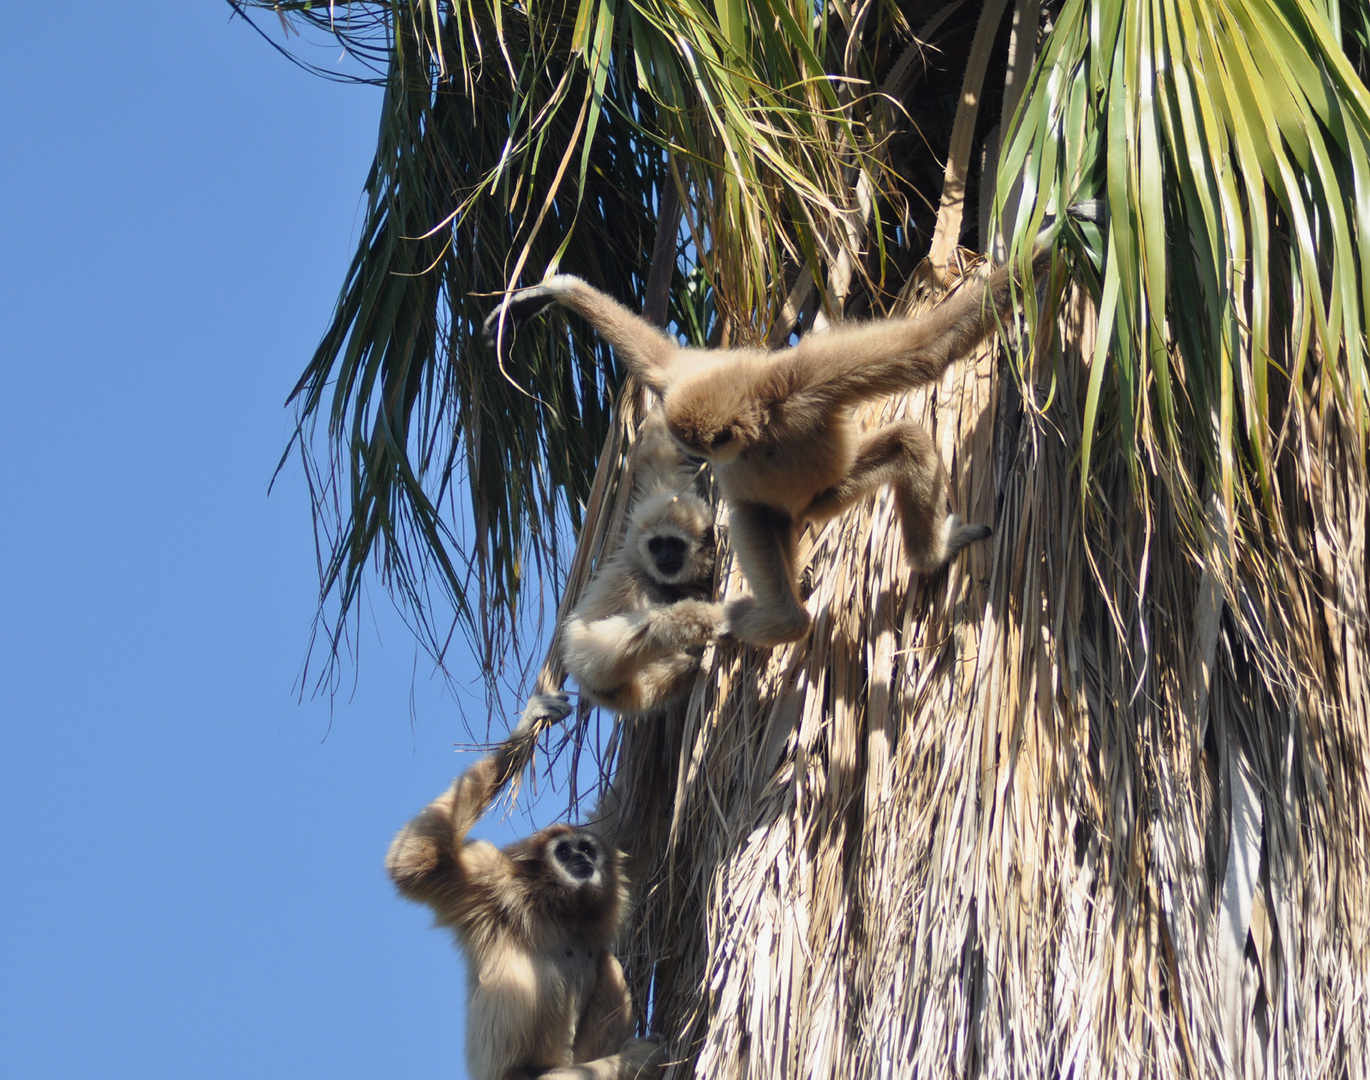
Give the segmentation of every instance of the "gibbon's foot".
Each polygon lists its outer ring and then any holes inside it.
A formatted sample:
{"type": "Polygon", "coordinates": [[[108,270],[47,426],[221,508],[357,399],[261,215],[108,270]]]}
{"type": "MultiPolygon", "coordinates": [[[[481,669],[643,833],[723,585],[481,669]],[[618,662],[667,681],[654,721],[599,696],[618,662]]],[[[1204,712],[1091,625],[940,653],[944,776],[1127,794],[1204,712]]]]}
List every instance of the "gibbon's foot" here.
{"type": "Polygon", "coordinates": [[[916,570],[928,574],[935,572],[943,567],[963,549],[973,543],[989,538],[993,534],[990,526],[975,524],[966,524],[958,514],[950,513],[945,519],[943,536],[942,551],[940,557],[933,558],[910,551],[908,560],[916,570]]]}
{"type": "Polygon", "coordinates": [[[989,538],[992,534],[992,528],[985,525],[964,523],[958,514],[949,514],[946,523],[946,552],[945,559],[949,560],[968,545],[989,538]]]}
{"type": "Polygon", "coordinates": [[[564,719],[572,710],[568,694],[562,690],[557,692],[535,694],[530,697],[523,713],[510,738],[515,739],[523,736],[540,724],[544,722],[548,725],[557,723],[564,719]]]}
{"type": "MultiPolygon", "coordinates": [[[[1100,198],[1079,200],[1066,208],[1064,217],[1078,221],[1089,222],[1098,225],[1105,224],[1107,217],[1107,201],[1100,198]]],[[[1044,219],[1037,238],[1041,243],[1059,222],[1057,215],[1047,215],[1044,219]]]]}
{"type": "Polygon", "coordinates": [[[721,640],[733,640],[764,647],[774,646],[803,639],[809,631],[812,621],[807,610],[797,604],[787,610],[788,604],[778,609],[760,605],[754,596],[744,596],[725,603],[725,622],[719,635],[721,640]]]}
{"type": "Polygon", "coordinates": [[[557,295],[544,285],[537,285],[509,294],[503,302],[488,314],[483,324],[483,334],[488,343],[495,345],[501,317],[506,314],[510,323],[516,328],[534,317],[557,301],[557,295]]]}

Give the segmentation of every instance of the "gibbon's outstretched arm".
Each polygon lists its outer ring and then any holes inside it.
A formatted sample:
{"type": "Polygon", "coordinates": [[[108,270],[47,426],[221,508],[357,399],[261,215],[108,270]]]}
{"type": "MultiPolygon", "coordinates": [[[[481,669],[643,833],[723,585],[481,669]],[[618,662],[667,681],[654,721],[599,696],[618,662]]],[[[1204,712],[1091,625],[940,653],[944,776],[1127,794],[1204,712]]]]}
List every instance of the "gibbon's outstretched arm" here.
{"type": "MultiPolygon", "coordinates": [[[[970,284],[917,318],[897,318],[842,324],[808,336],[776,358],[792,387],[785,406],[794,409],[841,407],[898,393],[941,380],[949,365],[973,351],[1012,311],[1015,293],[1021,293],[1023,283],[1014,281],[1014,267],[1006,264],[995,269],[981,285],[970,284]],[[849,363],[833,363],[845,357],[849,363]]],[[[1050,267],[1050,249],[1042,244],[1034,255],[1034,277],[1050,267]]]]}
{"type": "Polygon", "coordinates": [[[385,866],[400,892],[410,899],[436,906],[440,903],[455,917],[451,920],[459,929],[464,923],[468,905],[463,902],[462,892],[483,893],[499,887],[512,870],[507,857],[490,843],[468,843],[466,837],[491,804],[508,775],[516,742],[531,726],[544,718],[556,722],[568,715],[572,708],[565,692],[531,696],[516,729],[490,754],[480,759],[455,780],[448,791],[433,801],[394,838],[385,866]]]}
{"type": "Polygon", "coordinates": [[[682,348],[666,333],[574,275],[552,275],[538,285],[509,294],[502,305],[488,315],[483,326],[485,336],[493,345],[501,318],[506,313],[516,326],[539,314],[555,302],[583,316],[615,350],[620,360],[649,388],[659,393],[664,389],[663,377],[671,366],[673,357],[682,348]]]}
{"type": "Polygon", "coordinates": [[[466,1030],[468,1074],[475,1080],[630,1080],[655,1074],[659,1053],[658,1041],[632,1039],[634,1020],[631,997],[620,966],[610,947],[622,927],[627,907],[627,885],[621,872],[624,855],[591,830],[557,823],[500,851],[487,842],[467,840],[469,830],[493,800],[511,760],[513,744],[540,720],[561,720],[570,710],[565,694],[534,695],[509,740],[471,767],[400,832],[391,845],[386,866],[402,895],[431,906],[438,923],[452,929],[467,959],[468,1012],[466,1030]]]}
{"type": "MultiPolygon", "coordinates": [[[[996,268],[980,286],[969,285],[921,317],[881,319],[839,325],[802,339],[796,346],[770,353],[788,383],[787,394],[817,394],[817,403],[847,405],[908,390],[938,380],[951,363],[970,352],[1009,312],[1014,297],[1013,266],[1008,264],[996,268]],[[813,363],[839,354],[855,362],[815,382],[813,363]]],[[[520,326],[556,302],[578,313],[615,349],[621,361],[649,388],[663,395],[681,371],[727,355],[723,350],[686,349],[666,333],[574,275],[558,274],[511,294],[485,318],[483,330],[492,345],[503,317],[520,326]]],[[[1040,235],[1031,268],[1036,278],[1050,265],[1052,224],[1040,235]]],[[[1071,218],[1102,222],[1104,211],[1101,200],[1086,200],[1070,207],[1071,218]]]]}
{"type": "Polygon", "coordinates": [[[723,607],[714,603],[685,599],[666,605],[654,605],[597,619],[574,611],[565,624],[562,647],[567,669],[576,679],[584,695],[599,704],[625,714],[638,713],[665,702],[685,690],[699,667],[698,654],[691,654],[719,636],[724,624],[723,607]]]}

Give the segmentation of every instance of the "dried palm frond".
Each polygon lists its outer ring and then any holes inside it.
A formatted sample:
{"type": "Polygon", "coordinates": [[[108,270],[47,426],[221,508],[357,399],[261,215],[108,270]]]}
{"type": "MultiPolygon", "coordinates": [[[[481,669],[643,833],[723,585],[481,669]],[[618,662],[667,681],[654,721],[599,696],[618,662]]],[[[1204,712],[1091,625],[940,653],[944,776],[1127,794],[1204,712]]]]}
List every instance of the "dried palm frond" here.
{"type": "Polygon", "coordinates": [[[1013,379],[986,357],[907,409],[933,424],[959,474],[959,505],[971,520],[996,518],[996,546],[929,584],[905,579],[889,504],[829,526],[813,540],[813,640],[768,656],[721,649],[684,717],[664,731],[628,730],[607,814],[654,853],[634,970],[653,995],[656,1026],[677,1039],[678,1076],[1362,1076],[1370,1050],[1366,930],[1370,642],[1365,352],[1366,97],[1312,7],[1080,4],[1062,8],[1001,168],[1001,192],[1015,191],[1018,245],[1094,183],[1107,193],[1114,221],[1076,250],[1071,264],[1087,286],[1031,314],[1034,347],[1013,379]],[[1283,96],[1257,156],[1241,156],[1266,98],[1232,93],[1204,63],[1234,65],[1247,49],[1312,60],[1271,64],[1262,93],[1283,96]],[[1172,116],[1203,113],[1209,140],[1195,147],[1172,116]],[[639,828],[659,806],[663,774],[676,791],[658,832],[639,828]],[[1203,192],[1236,192],[1212,228],[1203,192]],[[1298,187],[1278,173],[1298,159],[1310,180],[1298,187]]]}

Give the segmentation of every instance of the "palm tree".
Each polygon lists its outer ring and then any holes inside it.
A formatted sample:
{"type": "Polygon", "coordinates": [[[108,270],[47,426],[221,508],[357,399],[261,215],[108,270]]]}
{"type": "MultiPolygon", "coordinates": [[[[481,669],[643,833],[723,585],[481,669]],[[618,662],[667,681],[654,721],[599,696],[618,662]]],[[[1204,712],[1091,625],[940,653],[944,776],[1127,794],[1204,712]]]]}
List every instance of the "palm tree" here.
{"type": "MultiPolygon", "coordinates": [[[[664,716],[604,728],[611,765],[598,813],[634,851],[643,887],[624,957],[653,1028],[671,1040],[676,1076],[1364,1076],[1370,1068],[1370,673],[1367,313],[1370,309],[1370,9],[1360,0],[1008,0],[809,4],[781,0],[517,2],[230,0],[336,36],[385,83],[385,101],[363,235],[331,326],[293,394],[325,552],[325,625],[337,650],[372,560],[437,657],[451,636],[445,612],[489,661],[518,656],[525,583],[551,576],[571,599],[621,519],[620,466],[641,402],[603,347],[573,321],[521,336],[501,364],[476,331],[495,294],[556,267],[582,275],[700,343],[785,340],[839,318],[916,309],[974,267],[973,250],[1019,259],[1044,220],[1082,197],[1107,200],[1109,224],[1068,229],[1045,296],[1025,295],[1026,323],[929,390],[869,411],[923,418],[942,443],[964,516],[995,523],[995,540],[930,580],[907,572],[884,500],[810,533],[812,639],[773,651],[714,648],[689,702],[664,716]],[[572,559],[561,539],[568,521],[581,535],[572,559]]],[[[739,586],[725,555],[721,588],[739,586]]],[[[576,746],[598,730],[581,716],[576,746]]]]}

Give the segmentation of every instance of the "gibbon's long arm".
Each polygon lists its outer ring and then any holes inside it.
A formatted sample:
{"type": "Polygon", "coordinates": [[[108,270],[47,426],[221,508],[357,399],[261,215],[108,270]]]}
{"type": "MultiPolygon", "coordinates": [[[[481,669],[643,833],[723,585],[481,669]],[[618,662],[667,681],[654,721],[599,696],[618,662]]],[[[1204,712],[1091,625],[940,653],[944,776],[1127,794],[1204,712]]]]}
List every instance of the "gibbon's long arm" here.
{"type": "Polygon", "coordinates": [[[501,318],[506,312],[516,325],[527,321],[555,302],[583,316],[616,351],[621,361],[652,390],[662,394],[668,382],[668,373],[675,355],[681,351],[681,346],[662,331],[611,298],[573,275],[560,274],[549,277],[539,284],[513,293],[485,319],[483,330],[488,341],[494,342],[501,318]]]}
{"type": "MultiPolygon", "coordinates": [[[[895,394],[940,380],[950,364],[970,353],[1012,311],[1014,294],[1012,266],[1006,264],[994,270],[979,286],[970,286],[916,318],[881,319],[862,323],[839,324],[828,330],[805,337],[797,345],[776,355],[776,364],[783,365],[792,389],[785,404],[798,409],[839,407],[895,394]],[[843,358],[859,358],[859,362],[840,363],[843,358]]],[[[1043,245],[1034,256],[1033,275],[1041,274],[1050,264],[1050,250],[1043,245]]]]}
{"type": "MultiPolygon", "coordinates": [[[[844,405],[901,392],[939,379],[949,364],[975,347],[1008,312],[1012,301],[1012,265],[998,267],[979,289],[969,287],[918,319],[885,319],[836,327],[830,331],[804,338],[796,347],[771,354],[775,362],[788,368],[795,396],[809,397],[815,366],[823,372],[816,402],[844,405]],[[845,377],[831,378],[822,361],[836,357],[862,357],[862,363],[844,365],[845,377]]],[[[574,275],[558,274],[511,294],[483,321],[484,336],[493,344],[506,314],[518,326],[557,302],[584,317],[617,352],[621,361],[649,388],[664,395],[677,374],[690,372],[711,354],[710,350],[686,349],[660,329],[574,275]]],[[[1074,219],[1102,223],[1107,216],[1105,201],[1093,198],[1072,204],[1066,213],[1074,219]]],[[[1034,279],[1048,266],[1055,223],[1050,221],[1039,235],[1032,265],[1034,279]]]]}
{"type": "MultiPolygon", "coordinates": [[[[899,393],[938,381],[953,362],[969,354],[1014,308],[1015,293],[1030,285],[1021,281],[1014,285],[1015,265],[1006,264],[994,269],[979,286],[970,285],[915,319],[881,319],[863,323],[839,324],[830,330],[803,338],[797,345],[777,355],[792,383],[791,403],[801,407],[809,404],[841,406],[899,393]],[[861,362],[829,367],[833,358],[859,357],[861,362]]],[[[1032,278],[1038,279],[1050,266],[1055,223],[1049,221],[1038,236],[1033,253],[1032,278]]],[[[1103,200],[1084,200],[1068,208],[1070,218],[1102,224],[1107,213],[1103,200]]]]}
{"type": "Polygon", "coordinates": [[[516,743],[529,726],[544,718],[560,721],[572,709],[564,693],[533,695],[513,733],[492,753],[480,759],[453,782],[449,789],[432,802],[394,838],[386,860],[386,869],[402,895],[432,905],[437,898],[450,901],[465,889],[495,884],[508,870],[508,858],[490,843],[468,843],[466,838],[507,779],[516,743]]]}
{"type": "Polygon", "coordinates": [[[572,1052],[573,1060],[584,1062],[618,1053],[633,1033],[632,1001],[620,963],[612,952],[606,951],[598,959],[593,990],[577,1022],[572,1052]]]}

